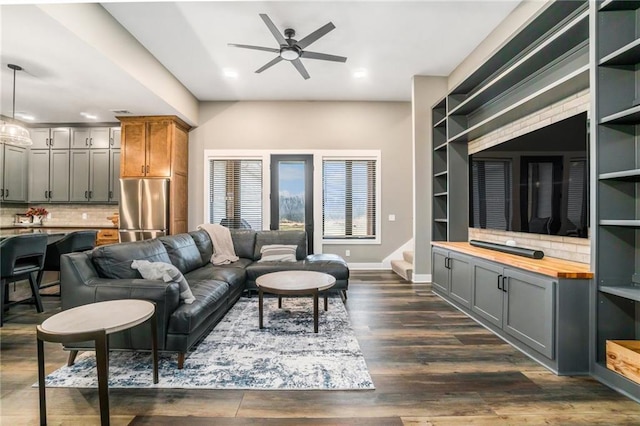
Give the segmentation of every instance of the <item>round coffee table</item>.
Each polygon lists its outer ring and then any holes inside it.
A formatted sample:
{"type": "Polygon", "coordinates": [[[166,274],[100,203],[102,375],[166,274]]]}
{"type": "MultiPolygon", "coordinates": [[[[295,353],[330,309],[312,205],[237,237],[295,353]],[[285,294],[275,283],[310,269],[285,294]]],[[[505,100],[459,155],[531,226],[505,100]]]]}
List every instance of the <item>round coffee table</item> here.
{"type": "MultiPolygon", "coordinates": [[[[122,299],[88,304],[62,311],[50,317],[37,327],[38,380],[39,384],[40,410],[40,424],[46,424],[45,378],[44,363],[44,341],[63,343],[90,341],[95,341],[96,359],[101,425],[109,425],[108,376],[108,335],[117,332],[128,329],[143,323],[150,319],[153,359],[153,383],[158,383],[157,326],[155,311],[155,304],[145,300],[129,299],[122,299]]],[[[73,362],[77,351],[72,351],[69,361],[70,366],[73,362]]]]}
{"type": "MultiPolygon", "coordinates": [[[[258,288],[259,298],[259,328],[263,329],[263,293],[265,292],[278,295],[278,307],[282,308],[282,296],[295,296],[308,295],[313,297],[314,305],[314,332],[318,334],[318,303],[319,293],[332,287],[335,283],[335,278],[329,274],[312,271],[280,271],[262,275],[256,279],[256,284],[258,288]]],[[[324,295],[325,312],[327,309],[327,295],[324,295]]]]}

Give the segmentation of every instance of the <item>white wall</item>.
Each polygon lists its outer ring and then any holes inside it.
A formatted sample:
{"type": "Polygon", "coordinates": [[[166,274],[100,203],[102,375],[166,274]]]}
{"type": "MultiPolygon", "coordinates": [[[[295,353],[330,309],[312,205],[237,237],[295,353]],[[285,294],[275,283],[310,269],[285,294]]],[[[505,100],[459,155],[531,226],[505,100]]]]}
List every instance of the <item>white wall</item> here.
{"type": "Polygon", "coordinates": [[[199,127],[189,133],[189,229],[193,229],[204,220],[205,186],[204,182],[203,157],[205,149],[290,150],[336,149],[340,150],[377,149],[381,150],[382,236],[380,245],[324,245],[323,252],[344,255],[346,248],[352,252],[347,261],[351,263],[379,263],[389,254],[412,237],[413,210],[412,199],[413,186],[412,169],[412,136],[411,103],[407,102],[284,102],[205,102],[200,104],[199,127]],[[390,213],[396,215],[396,221],[390,223],[387,219],[390,213]]]}

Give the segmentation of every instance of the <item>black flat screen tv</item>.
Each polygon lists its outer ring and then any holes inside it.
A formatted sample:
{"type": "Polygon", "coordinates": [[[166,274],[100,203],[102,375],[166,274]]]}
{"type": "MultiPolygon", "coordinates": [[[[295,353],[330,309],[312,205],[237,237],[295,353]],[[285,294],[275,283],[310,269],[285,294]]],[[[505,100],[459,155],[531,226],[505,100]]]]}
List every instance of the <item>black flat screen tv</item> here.
{"type": "Polygon", "coordinates": [[[587,113],[585,112],[547,126],[469,156],[469,222],[471,227],[477,228],[587,238],[589,221],[589,166],[588,151],[589,141],[587,113]]]}

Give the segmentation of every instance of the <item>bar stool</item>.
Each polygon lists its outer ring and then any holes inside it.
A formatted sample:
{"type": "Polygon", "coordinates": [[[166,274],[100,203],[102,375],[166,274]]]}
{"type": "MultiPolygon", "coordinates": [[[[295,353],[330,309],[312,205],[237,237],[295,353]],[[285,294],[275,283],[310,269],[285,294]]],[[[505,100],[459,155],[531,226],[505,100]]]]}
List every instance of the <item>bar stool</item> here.
{"type": "MultiPolygon", "coordinates": [[[[60,239],[47,245],[46,250],[46,254],[43,269],[39,272],[37,280],[40,290],[61,284],[59,280],[41,286],[44,271],[60,271],[60,256],[67,253],[91,250],[95,247],[97,232],[96,230],[73,231],[60,239]]],[[[53,294],[41,294],[41,296],[60,296],[60,292],[53,294]]]]}
{"type": "Polygon", "coordinates": [[[38,313],[43,312],[42,302],[39,293],[38,282],[34,278],[33,273],[39,273],[43,269],[48,237],[46,234],[27,234],[21,235],[13,236],[0,241],[0,320],[0,327],[3,326],[5,309],[15,304],[27,302],[33,299],[38,313]],[[32,293],[32,297],[24,300],[7,303],[7,294],[9,283],[28,279],[32,293]]]}

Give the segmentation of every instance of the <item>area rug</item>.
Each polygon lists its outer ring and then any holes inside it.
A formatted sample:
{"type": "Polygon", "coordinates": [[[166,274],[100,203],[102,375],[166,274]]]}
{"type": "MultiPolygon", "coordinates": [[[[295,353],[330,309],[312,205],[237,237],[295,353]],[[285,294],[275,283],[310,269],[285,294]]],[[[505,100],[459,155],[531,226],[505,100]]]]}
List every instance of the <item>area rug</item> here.
{"type": "MultiPolygon", "coordinates": [[[[320,301],[319,333],[313,333],[313,303],[311,298],[284,298],[282,310],[277,308],[277,298],[265,298],[264,329],[258,329],[258,298],[240,299],[215,328],[186,359],[183,370],[178,370],[176,356],[160,354],[159,383],[153,385],[151,355],[146,353],[112,351],[109,357],[109,388],[172,388],[280,390],[289,389],[312,390],[366,390],[374,387],[363,356],[350,324],[346,310],[340,298],[329,298],[329,311],[322,311],[324,302],[320,301]]],[[[95,352],[82,352],[72,367],[64,366],[46,377],[46,387],[97,387],[95,352]]]]}

